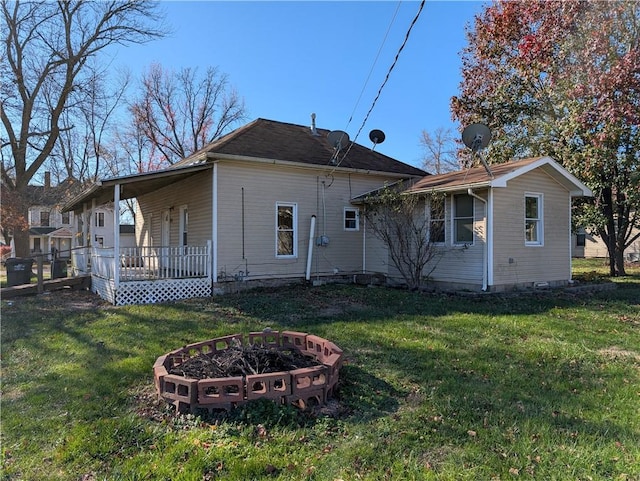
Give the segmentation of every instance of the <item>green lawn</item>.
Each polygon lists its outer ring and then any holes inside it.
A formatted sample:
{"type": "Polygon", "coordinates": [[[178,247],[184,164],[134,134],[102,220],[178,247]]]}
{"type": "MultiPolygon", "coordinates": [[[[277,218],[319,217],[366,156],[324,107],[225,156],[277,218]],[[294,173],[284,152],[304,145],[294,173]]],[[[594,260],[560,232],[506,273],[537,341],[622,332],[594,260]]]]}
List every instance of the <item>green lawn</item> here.
{"type": "MultiPolygon", "coordinates": [[[[60,292],[2,302],[2,380],[1,431],[3,480],[330,480],[640,480],[640,269],[636,268],[612,290],[579,295],[557,292],[538,292],[515,297],[441,295],[352,286],[294,287],[154,306],[110,307],[88,293],[60,292]],[[155,401],[151,366],[158,356],[183,345],[224,335],[268,328],[308,332],[330,339],[344,350],[347,360],[341,374],[339,397],[327,412],[304,417],[294,409],[259,403],[220,419],[175,414],[155,401]]],[[[606,267],[595,261],[579,261],[575,278],[605,281],[606,267]]]]}

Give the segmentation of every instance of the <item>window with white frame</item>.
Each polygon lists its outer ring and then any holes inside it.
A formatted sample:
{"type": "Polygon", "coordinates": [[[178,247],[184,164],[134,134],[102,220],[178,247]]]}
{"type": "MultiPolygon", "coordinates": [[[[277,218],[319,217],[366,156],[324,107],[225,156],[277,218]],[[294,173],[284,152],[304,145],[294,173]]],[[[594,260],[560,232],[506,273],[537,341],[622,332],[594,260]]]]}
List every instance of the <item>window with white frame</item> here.
{"type": "Polygon", "coordinates": [[[95,217],[95,226],[98,227],[104,227],[105,223],[105,216],[104,212],[96,212],[95,217]]]}
{"type": "Polygon", "coordinates": [[[345,231],[359,231],[359,213],[358,209],[354,208],[344,207],[344,220],[343,227],[345,231]]]}
{"type": "Polygon", "coordinates": [[[525,194],[525,233],[525,245],[543,245],[543,226],[542,211],[543,199],[542,194],[525,194]]]}
{"type": "Polygon", "coordinates": [[[473,203],[473,197],[466,194],[453,195],[453,218],[454,244],[469,244],[473,242],[474,201],[473,203]]]}
{"type": "Polygon", "coordinates": [[[68,225],[71,223],[70,220],[70,212],[64,212],[61,214],[62,224],[68,225]]]}
{"type": "Polygon", "coordinates": [[[428,204],[429,220],[429,242],[435,244],[445,244],[445,201],[444,196],[431,196],[428,204]]]}
{"type": "Polygon", "coordinates": [[[180,217],[179,221],[180,237],[180,246],[188,246],[188,209],[186,205],[180,207],[180,217]]]}
{"type": "Polygon", "coordinates": [[[278,202],[276,205],[276,256],[282,258],[289,258],[297,256],[297,205],[293,203],[282,203],[278,202]]]}

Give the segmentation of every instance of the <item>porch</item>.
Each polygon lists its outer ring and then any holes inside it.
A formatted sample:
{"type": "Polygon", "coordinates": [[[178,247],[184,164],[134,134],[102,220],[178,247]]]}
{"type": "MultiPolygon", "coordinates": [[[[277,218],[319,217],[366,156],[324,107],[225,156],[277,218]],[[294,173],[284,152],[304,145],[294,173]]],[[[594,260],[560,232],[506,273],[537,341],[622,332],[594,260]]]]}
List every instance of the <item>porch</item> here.
{"type": "Polygon", "coordinates": [[[72,267],[74,274],[91,273],[91,290],[114,305],[142,304],[155,303],[197,297],[206,297],[212,294],[211,260],[212,256],[211,241],[204,246],[145,246],[113,248],[89,247],[74,249],[72,253],[72,267]]]}

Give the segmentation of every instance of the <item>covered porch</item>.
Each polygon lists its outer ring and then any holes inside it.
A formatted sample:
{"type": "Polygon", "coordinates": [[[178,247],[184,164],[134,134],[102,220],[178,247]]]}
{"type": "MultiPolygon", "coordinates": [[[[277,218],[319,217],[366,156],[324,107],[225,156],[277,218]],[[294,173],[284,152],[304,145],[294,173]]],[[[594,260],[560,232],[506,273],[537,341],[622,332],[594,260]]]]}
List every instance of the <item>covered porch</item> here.
{"type": "Polygon", "coordinates": [[[159,245],[148,245],[122,246],[120,234],[120,208],[113,208],[113,241],[111,246],[102,246],[92,242],[95,237],[93,230],[94,208],[112,201],[115,207],[123,200],[133,198],[195,174],[204,170],[202,166],[155,172],[100,182],[64,206],[63,211],[73,210],[79,220],[76,233],[73,238],[72,259],[72,270],[75,275],[91,274],[91,290],[107,301],[115,305],[143,304],[169,301],[188,298],[210,296],[212,292],[213,276],[213,244],[210,239],[198,245],[187,244],[186,237],[180,239],[180,245],[169,245],[164,242],[159,245]]]}
{"type": "Polygon", "coordinates": [[[117,256],[115,248],[94,247],[74,250],[72,264],[77,272],[91,273],[91,289],[103,298],[115,305],[146,304],[196,297],[211,296],[212,282],[210,265],[211,253],[211,242],[205,246],[155,247],[148,246],[119,248],[117,256]]]}

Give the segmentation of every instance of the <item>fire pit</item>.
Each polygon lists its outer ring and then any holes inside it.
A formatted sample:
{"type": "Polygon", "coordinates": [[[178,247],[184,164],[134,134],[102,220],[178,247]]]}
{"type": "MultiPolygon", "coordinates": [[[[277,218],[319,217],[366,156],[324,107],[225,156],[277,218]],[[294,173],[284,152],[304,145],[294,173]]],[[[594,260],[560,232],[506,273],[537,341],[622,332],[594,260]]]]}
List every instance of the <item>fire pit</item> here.
{"type": "Polygon", "coordinates": [[[279,404],[291,404],[302,409],[324,404],[334,393],[343,359],[343,351],[330,341],[310,334],[291,331],[266,331],[249,333],[246,341],[242,334],[235,334],[188,345],[159,357],[154,364],[154,383],[159,396],[182,412],[195,412],[199,409],[205,409],[210,412],[218,410],[230,410],[249,401],[262,398],[270,399],[279,404]],[[298,355],[315,362],[305,364],[309,366],[283,371],[199,379],[190,376],[188,369],[179,369],[194,359],[213,360],[231,350],[249,347],[257,347],[285,355],[298,355]],[[180,375],[175,373],[183,372],[187,375],[180,375]]]}

